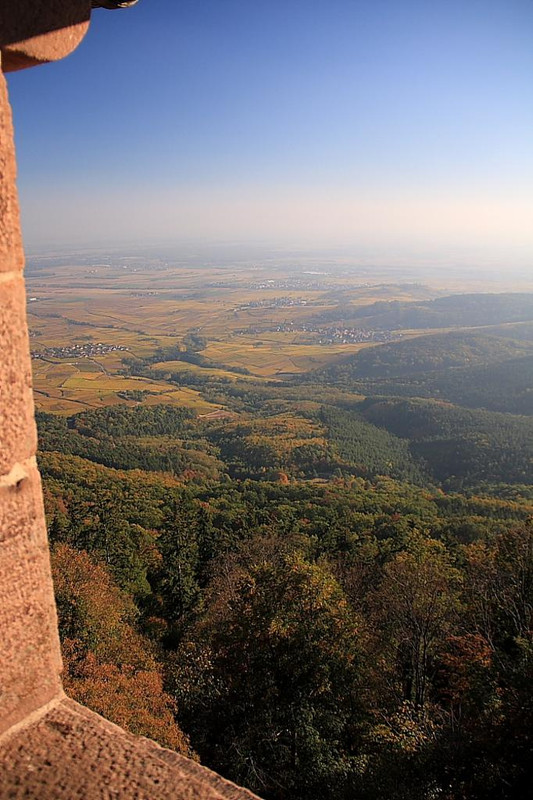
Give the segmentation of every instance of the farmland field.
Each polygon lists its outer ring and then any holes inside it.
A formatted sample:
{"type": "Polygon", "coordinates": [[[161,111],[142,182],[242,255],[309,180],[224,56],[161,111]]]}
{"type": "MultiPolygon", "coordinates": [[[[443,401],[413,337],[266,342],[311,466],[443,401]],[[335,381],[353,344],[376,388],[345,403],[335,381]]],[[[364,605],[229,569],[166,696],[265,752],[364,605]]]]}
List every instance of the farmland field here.
{"type": "Polygon", "coordinates": [[[311,371],[323,369],[383,342],[457,330],[457,326],[380,328],[376,333],[365,322],[365,309],[379,309],[393,301],[399,304],[428,303],[454,290],[460,277],[451,270],[444,275],[435,271],[427,283],[421,283],[415,269],[354,267],[343,260],[322,262],[312,257],[293,264],[288,257],[271,258],[259,265],[250,259],[220,264],[192,255],[189,263],[150,255],[129,256],[84,252],[67,256],[47,254],[30,259],[28,270],[28,310],[36,408],[63,414],[107,405],[164,403],[187,406],[203,414],[224,407],[224,398],[207,395],[200,384],[208,381],[285,382],[311,371]]]}

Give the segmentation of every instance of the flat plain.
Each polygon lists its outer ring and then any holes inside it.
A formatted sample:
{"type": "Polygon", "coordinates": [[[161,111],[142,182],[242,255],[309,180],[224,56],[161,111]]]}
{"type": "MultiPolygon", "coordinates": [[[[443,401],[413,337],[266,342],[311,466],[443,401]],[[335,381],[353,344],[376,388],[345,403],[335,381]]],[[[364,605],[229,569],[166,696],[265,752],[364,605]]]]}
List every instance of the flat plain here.
{"type": "MultiPolygon", "coordinates": [[[[394,340],[469,328],[465,326],[418,328],[408,327],[376,331],[350,319],[362,309],[382,303],[426,302],[461,291],[495,290],[493,285],[480,275],[461,282],[459,271],[436,269],[420,278],[419,272],[411,268],[358,266],[343,260],[276,258],[257,264],[251,259],[228,263],[192,258],[192,263],[147,255],[125,256],[115,252],[103,254],[86,251],[70,255],[48,254],[31,258],[28,269],[28,313],[33,363],[36,408],[62,414],[119,403],[128,405],[161,403],[186,406],[204,414],[221,407],[205,398],[197,389],[177,384],[179,373],[231,380],[279,382],[331,365],[362,350],[394,340]],[[134,374],[124,364],[150,361],[150,376],[134,374]]],[[[527,290],[527,280],[502,288],[527,290]]]]}

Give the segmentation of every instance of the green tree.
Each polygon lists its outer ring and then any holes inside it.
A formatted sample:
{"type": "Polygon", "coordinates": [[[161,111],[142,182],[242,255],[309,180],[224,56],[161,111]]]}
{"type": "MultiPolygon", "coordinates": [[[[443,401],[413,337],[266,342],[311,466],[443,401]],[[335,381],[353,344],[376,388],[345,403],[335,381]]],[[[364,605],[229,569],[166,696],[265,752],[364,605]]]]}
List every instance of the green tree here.
{"type": "Polygon", "coordinates": [[[199,560],[199,549],[198,536],[202,514],[192,502],[185,499],[180,502],[175,502],[166,517],[158,540],[158,544],[161,560],[156,579],[156,585],[163,602],[163,614],[170,624],[182,623],[187,615],[196,608],[200,600],[200,588],[198,582],[199,560]]]}
{"type": "Polygon", "coordinates": [[[402,688],[401,700],[411,702],[417,711],[422,709],[427,699],[428,687],[434,672],[435,659],[456,617],[460,607],[459,591],[461,583],[461,573],[454,566],[443,544],[416,531],[412,531],[407,537],[405,550],[400,551],[384,568],[384,577],[374,597],[377,620],[384,635],[384,645],[402,688]]]}
{"type": "Polygon", "coordinates": [[[341,588],[326,568],[306,562],[301,554],[284,552],[280,542],[278,558],[248,558],[248,565],[235,565],[225,576],[225,591],[215,592],[208,613],[183,645],[177,659],[174,678],[187,726],[200,753],[214,767],[267,797],[332,798],[347,787],[357,770],[356,747],[359,703],[358,688],[361,622],[350,609],[341,588]]]}

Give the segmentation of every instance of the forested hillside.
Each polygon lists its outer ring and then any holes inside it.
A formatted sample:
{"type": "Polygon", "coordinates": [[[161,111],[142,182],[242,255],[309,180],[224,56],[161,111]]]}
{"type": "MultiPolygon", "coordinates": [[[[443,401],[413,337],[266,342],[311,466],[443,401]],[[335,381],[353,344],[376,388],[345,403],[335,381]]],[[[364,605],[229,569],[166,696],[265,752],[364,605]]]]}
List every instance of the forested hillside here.
{"type": "Polygon", "coordinates": [[[467,410],[445,403],[435,401],[374,399],[370,398],[359,405],[360,413],[369,421],[386,429],[395,435],[409,441],[409,447],[412,457],[426,464],[434,480],[456,486],[503,482],[533,484],[533,420],[529,417],[522,417],[483,411],[467,410]]]}
{"type": "Polygon", "coordinates": [[[446,333],[418,337],[363,350],[351,359],[336,365],[325,372],[333,377],[343,377],[342,367],[346,364],[350,369],[350,377],[363,379],[404,377],[451,368],[470,367],[491,364],[498,364],[510,359],[514,359],[533,355],[533,344],[513,340],[480,333],[446,333]]]}
{"type": "MultiPolygon", "coordinates": [[[[268,392],[256,391],[253,396],[254,412],[242,412],[221,420],[197,418],[191,411],[164,406],[101,409],[61,418],[53,415],[37,414],[41,449],[81,456],[94,462],[119,469],[140,469],[156,472],[166,472],[183,481],[217,480],[225,475],[240,479],[268,479],[282,474],[292,478],[323,479],[346,476],[374,477],[382,475],[423,485],[442,485],[450,488],[475,487],[482,483],[526,484],[533,482],[533,420],[529,417],[463,409],[437,401],[378,399],[360,400],[349,395],[330,396],[329,403],[289,400],[272,402],[268,392]]],[[[246,394],[248,407],[252,399],[246,394]]]]}
{"type": "Polygon", "coordinates": [[[131,729],[186,752],[195,751],[204,762],[268,798],[406,798],[525,798],[531,775],[529,747],[532,712],[530,703],[532,578],[533,506],[516,494],[515,499],[448,494],[386,479],[349,478],[325,482],[227,480],[186,486],[167,474],[113,470],[73,456],[45,452],[41,456],[68,690],[73,696],[131,729]]]}
{"type": "Polygon", "coordinates": [[[533,320],[533,295],[525,293],[514,293],[488,294],[477,293],[452,295],[424,301],[380,301],[360,307],[342,306],[330,312],[331,318],[340,318],[346,323],[358,323],[368,328],[387,329],[416,329],[482,326],[492,324],[529,321],[533,320]]]}
{"type": "Polygon", "coordinates": [[[530,639],[533,575],[532,418],[463,409],[439,401],[358,397],[349,393],[292,386],[286,389],[234,384],[226,398],[238,410],[212,420],[172,406],[109,407],[65,417],[39,414],[42,469],[68,691],[72,696],[126,727],[195,757],[270,800],[360,797],[364,800],[427,800],[436,792],[445,798],[521,798],[530,779],[529,730],[533,717],[528,698],[532,664],[530,639]]]}
{"type": "Polygon", "coordinates": [[[529,342],[477,334],[462,334],[451,333],[419,337],[364,350],[312,375],[307,375],[306,379],[344,387],[363,394],[436,398],[442,398],[463,406],[522,414],[533,415],[533,345],[529,342]]]}

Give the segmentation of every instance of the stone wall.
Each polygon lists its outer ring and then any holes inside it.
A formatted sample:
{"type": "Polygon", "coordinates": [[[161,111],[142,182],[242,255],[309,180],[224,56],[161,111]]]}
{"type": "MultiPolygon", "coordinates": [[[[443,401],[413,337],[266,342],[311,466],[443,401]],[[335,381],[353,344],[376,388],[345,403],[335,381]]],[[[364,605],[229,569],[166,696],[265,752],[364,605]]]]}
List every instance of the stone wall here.
{"type": "Polygon", "coordinates": [[[91,0],[0,0],[0,47],[3,57],[2,61],[3,71],[7,72],[61,59],[70,54],[82,40],[88,30],[91,10],[91,0]]]}
{"type": "Polygon", "coordinates": [[[0,735],[52,700],[62,695],[60,679],[61,662],[40,480],[36,464],[36,430],[32,397],[30,353],[26,317],[26,300],[23,273],[24,260],[16,185],[16,165],[12,118],[4,72],[62,58],[77,46],[87,31],[90,17],[90,0],[3,0],[0,4],[0,192],[0,674],[0,735]]]}
{"type": "Polygon", "coordinates": [[[26,320],[26,302],[23,275],[23,256],[15,181],[16,171],[11,113],[3,73],[0,81],[0,435],[0,734],[52,699],[60,693],[60,655],[39,475],[35,463],[36,437],[31,386],[31,368],[26,320]]]}

